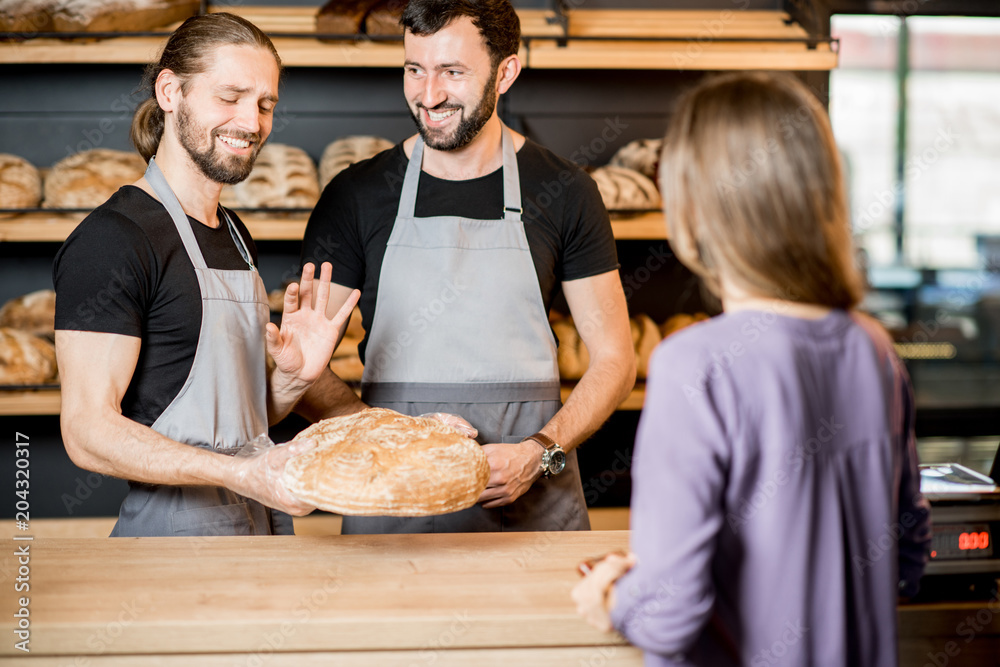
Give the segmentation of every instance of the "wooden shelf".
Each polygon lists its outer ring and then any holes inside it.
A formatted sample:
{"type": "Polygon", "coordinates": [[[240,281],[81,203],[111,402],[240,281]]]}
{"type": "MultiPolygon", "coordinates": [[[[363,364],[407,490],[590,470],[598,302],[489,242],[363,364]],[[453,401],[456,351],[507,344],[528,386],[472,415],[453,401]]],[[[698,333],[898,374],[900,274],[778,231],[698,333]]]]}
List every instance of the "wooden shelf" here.
{"type": "MultiPolygon", "coordinates": [[[[61,396],[58,388],[51,389],[0,391],[0,416],[56,415],[60,414],[61,402],[61,396]]],[[[640,382],[625,401],[619,406],[618,410],[641,410],[645,395],[644,387],[640,382]]],[[[562,387],[562,397],[564,402],[572,389],[572,384],[567,384],[562,387]]]]}
{"type": "MultiPolygon", "coordinates": [[[[0,242],[63,242],[85,216],[81,214],[31,213],[0,220],[0,242]]],[[[239,216],[246,225],[255,241],[302,241],[308,218],[306,214],[280,214],[276,216],[254,213],[244,213],[239,216]]],[[[612,221],[612,227],[616,238],[622,240],[658,240],[666,238],[666,228],[661,213],[644,213],[636,216],[612,221]]]]}
{"type": "Polygon", "coordinates": [[[603,41],[571,42],[564,48],[551,41],[533,42],[529,50],[526,67],[536,69],[622,69],[710,71],[751,70],[826,71],[837,68],[838,53],[824,43],[812,49],[801,43],[759,42],[731,42],[702,44],[698,41],[661,43],[657,42],[611,42],[603,41]]]}
{"type": "Polygon", "coordinates": [[[60,390],[56,389],[0,391],[0,416],[56,415],[60,414],[61,404],[60,390]]]}
{"type": "MultiPolygon", "coordinates": [[[[569,42],[561,46],[555,39],[564,36],[551,10],[518,10],[527,46],[520,49],[524,67],[542,69],[735,70],[739,69],[828,70],[837,67],[837,53],[825,43],[809,49],[807,33],[797,24],[787,23],[788,15],[777,11],[623,10],[571,10],[567,13],[569,42]],[[586,41],[602,37],[615,40],[656,39],[668,41],[586,41]]],[[[209,11],[230,11],[242,15],[270,33],[284,65],[292,67],[402,67],[403,45],[396,41],[374,41],[361,37],[348,41],[323,41],[306,36],[315,32],[315,7],[240,7],[220,6],[209,11]]],[[[153,61],[175,24],[162,29],[162,36],[75,40],[44,37],[0,44],[0,63],[67,63],[144,64],[153,61]]]]}

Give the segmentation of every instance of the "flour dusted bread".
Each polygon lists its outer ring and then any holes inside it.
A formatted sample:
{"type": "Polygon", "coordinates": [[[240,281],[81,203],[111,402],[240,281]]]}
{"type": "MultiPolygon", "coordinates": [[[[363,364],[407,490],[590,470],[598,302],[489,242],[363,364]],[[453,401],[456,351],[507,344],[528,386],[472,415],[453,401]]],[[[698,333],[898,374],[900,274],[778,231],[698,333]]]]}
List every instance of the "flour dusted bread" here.
{"type": "Polygon", "coordinates": [[[321,158],[319,171],[321,188],[325,188],[328,183],[338,174],[352,164],[370,158],[383,151],[393,147],[393,143],[382,137],[357,135],[344,137],[330,143],[325,149],[321,158]]]}
{"type": "Polygon", "coordinates": [[[102,204],[122,186],[139,180],[144,174],[146,167],[144,160],[137,153],[107,149],[94,149],[75,154],[62,160],[53,167],[44,184],[45,206],[51,208],[93,208],[102,204]]]}
{"type": "Polygon", "coordinates": [[[352,415],[320,421],[300,433],[296,439],[311,438],[318,442],[318,448],[289,460],[282,481],[294,495],[322,509],[353,516],[427,516],[457,511],[472,506],[485,488],[489,477],[489,467],[480,445],[445,424],[425,418],[410,417],[387,409],[373,408],[352,415]]]}
{"type": "Polygon", "coordinates": [[[224,206],[232,208],[313,208],[318,201],[319,191],[316,168],[308,154],[300,148],[282,144],[266,144],[260,152],[251,173],[243,182],[223,188],[220,200],[224,206]]]}
{"type": "Polygon", "coordinates": [[[196,0],[53,0],[51,11],[53,28],[58,31],[67,32],[140,31],[181,21],[198,13],[200,2],[196,0]]]}
{"type": "Polygon", "coordinates": [[[10,300],[0,308],[0,327],[17,329],[30,334],[49,337],[54,337],[55,303],[56,296],[54,290],[40,290],[10,300]]]}
{"type": "Polygon", "coordinates": [[[36,32],[52,30],[52,10],[58,0],[0,0],[0,31],[24,33],[25,38],[36,32]]]}
{"type": "Polygon", "coordinates": [[[636,171],[644,175],[655,184],[657,180],[658,170],[663,144],[663,139],[641,139],[630,142],[618,150],[608,163],[612,166],[621,167],[636,171]]]}
{"type": "Polygon", "coordinates": [[[22,331],[8,328],[0,328],[0,385],[29,385],[50,383],[56,381],[58,376],[56,362],[55,349],[52,343],[22,331]]]}
{"type": "Polygon", "coordinates": [[[18,156],[9,154],[0,154],[0,208],[33,208],[39,205],[42,195],[42,181],[39,171],[28,161],[18,156]]]}
{"type": "Polygon", "coordinates": [[[641,173],[630,169],[608,165],[594,170],[591,175],[597,184],[606,207],[610,211],[621,211],[651,209],[658,209],[661,205],[661,198],[653,182],[641,173]]]}

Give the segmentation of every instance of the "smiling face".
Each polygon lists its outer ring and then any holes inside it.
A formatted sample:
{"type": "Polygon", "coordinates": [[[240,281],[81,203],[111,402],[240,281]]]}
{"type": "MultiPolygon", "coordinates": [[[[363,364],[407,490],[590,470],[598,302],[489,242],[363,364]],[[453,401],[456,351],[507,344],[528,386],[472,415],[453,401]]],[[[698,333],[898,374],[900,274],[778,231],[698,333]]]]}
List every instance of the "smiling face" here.
{"type": "Polygon", "coordinates": [[[486,42],[469,17],[460,17],[432,35],[417,36],[408,31],[405,35],[404,93],[412,116],[425,143],[433,149],[444,151],[458,150],[472,142],[495,113],[497,98],[497,69],[493,67],[486,42]]]}
{"type": "Polygon", "coordinates": [[[212,181],[225,184],[234,184],[248,178],[258,153],[272,128],[273,110],[278,99],[279,69],[271,53],[262,48],[226,45],[216,49],[213,65],[203,73],[193,76],[188,82],[182,99],[178,102],[176,118],[178,141],[203,175],[212,181]]]}

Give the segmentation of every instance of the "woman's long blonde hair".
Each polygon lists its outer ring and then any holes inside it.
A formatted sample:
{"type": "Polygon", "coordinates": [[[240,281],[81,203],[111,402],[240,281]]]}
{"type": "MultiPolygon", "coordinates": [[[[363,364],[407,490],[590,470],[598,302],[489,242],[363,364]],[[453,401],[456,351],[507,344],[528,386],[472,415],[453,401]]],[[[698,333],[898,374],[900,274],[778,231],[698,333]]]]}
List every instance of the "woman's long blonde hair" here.
{"type": "Polygon", "coordinates": [[[861,276],[855,266],[842,171],[830,124],[824,108],[805,86],[789,74],[741,73],[718,76],[704,82],[685,95],[671,122],[664,149],[660,175],[671,245],[681,261],[704,279],[707,288],[719,297],[722,277],[750,295],[848,309],[859,303],[863,290],[861,276]]]}

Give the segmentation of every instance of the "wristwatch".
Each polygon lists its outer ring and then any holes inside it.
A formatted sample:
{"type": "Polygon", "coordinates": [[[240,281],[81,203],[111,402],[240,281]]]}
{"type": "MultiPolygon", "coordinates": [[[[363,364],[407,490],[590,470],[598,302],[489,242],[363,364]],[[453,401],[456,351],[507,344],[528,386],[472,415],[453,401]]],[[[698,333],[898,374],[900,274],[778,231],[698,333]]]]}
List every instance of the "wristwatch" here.
{"type": "Polygon", "coordinates": [[[541,467],[543,477],[550,477],[558,474],[562,472],[566,465],[566,455],[561,446],[543,433],[539,432],[525,438],[525,441],[529,440],[533,440],[543,448],[541,467]]]}

